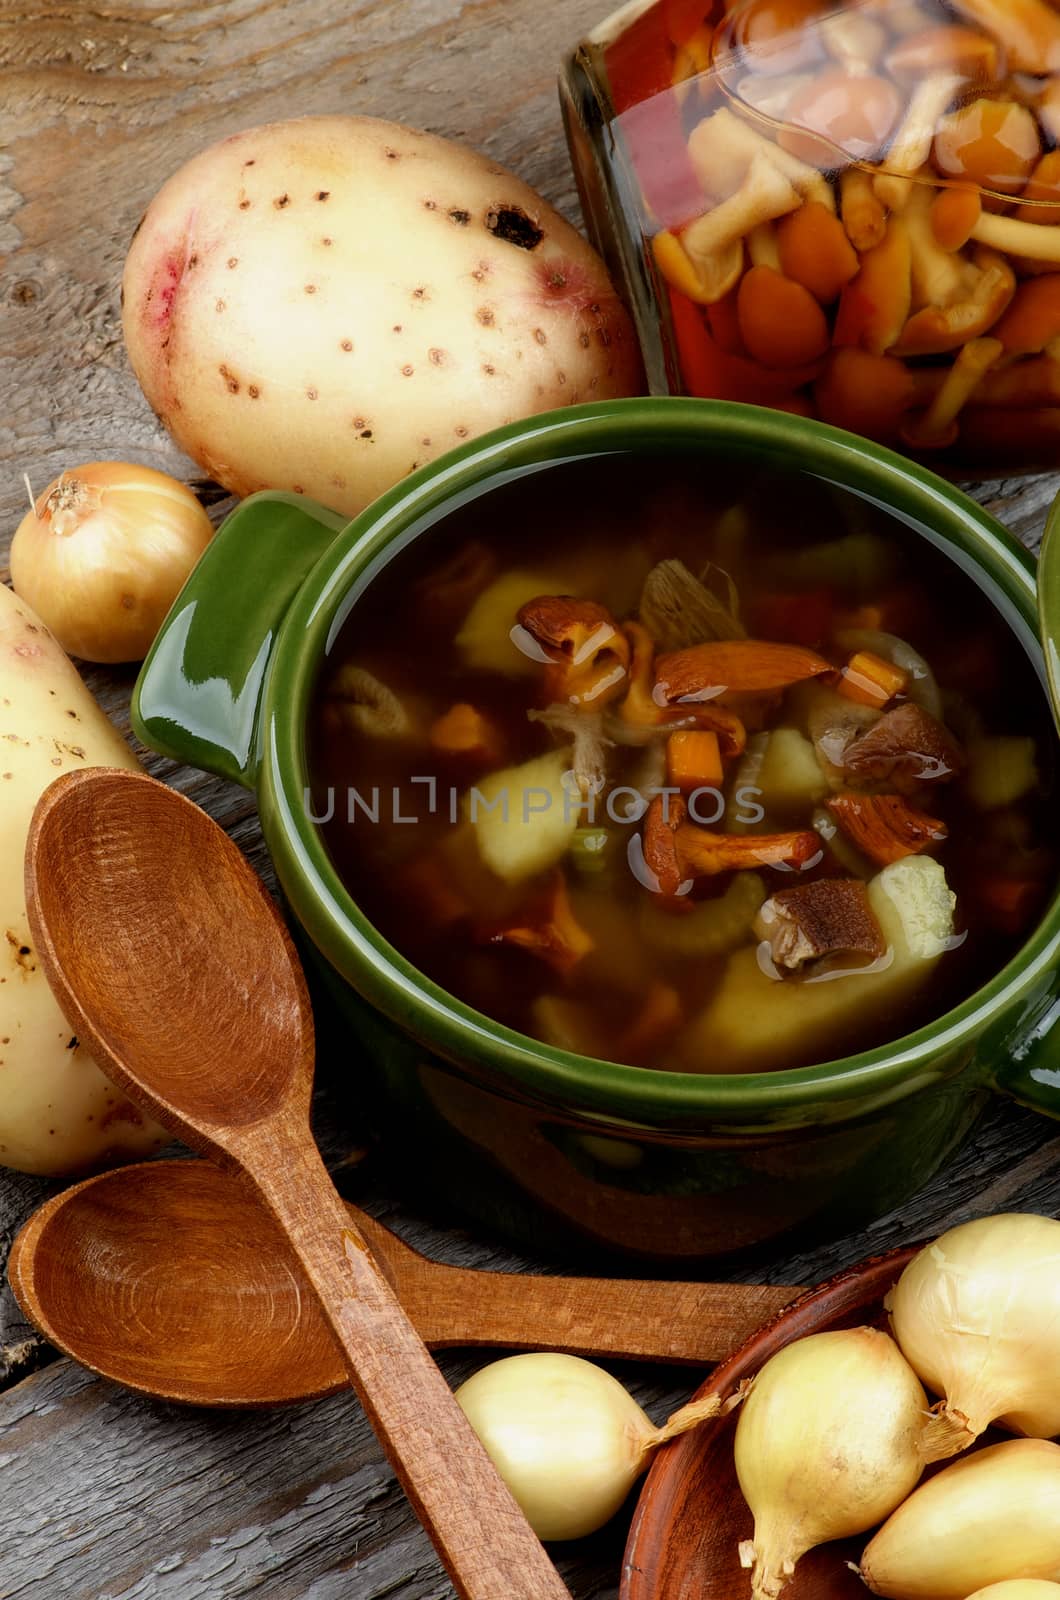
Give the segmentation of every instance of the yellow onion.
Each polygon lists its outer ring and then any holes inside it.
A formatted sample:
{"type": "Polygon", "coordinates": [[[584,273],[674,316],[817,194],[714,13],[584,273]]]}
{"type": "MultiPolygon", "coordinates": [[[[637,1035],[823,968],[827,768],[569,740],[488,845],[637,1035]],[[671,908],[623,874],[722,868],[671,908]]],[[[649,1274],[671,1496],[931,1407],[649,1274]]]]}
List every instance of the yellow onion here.
{"type": "Polygon", "coordinates": [[[923,1250],[906,1269],[888,1300],[894,1334],[905,1356],[922,1381],[945,1402],[924,1433],[925,1460],[938,1460],[960,1452],[994,1422],[1033,1438],[1048,1438],[1060,1433],[1060,1222],[1032,1214],[1003,1214],[960,1225],[923,1250]]]}
{"type": "Polygon", "coordinates": [[[1060,1584],[1044,1580],[1030,1579],[1014,1579],[991,1585],[978,1591],[967,1600],[1060,1600],[1060,1584]]]}
{"type": "Polygon", "coordinates": [[[918,1444],[927,1402],[922,1387],[890,1336],[874,1328],[859,1328],[812,1335],[780,1350],[758,1373],[742,1408],[734,1442],[739,1484],[754,1518],[754,1537],[739,1550],[742,1565],[753,1568],[752,1600],[771,1600],[780,1593],[801,1556],[819,1544],[865,1532],[892,1512],[915,1487],[923,1469],[918,1444]]]}
{"type": "Polygon", "coordinates": [[[482,1369],[457,1390],[456,1396],[474,1430],[538,1536],[546,1541],[582,1538],[605,1524],[620,1508],[657,1447],[720,1412],[723,1404],[714,1396],[683,1408],[658,1429],[617,1379],[587,1360],[558,1353],[533,1353],[503,1359],[482,1369]]]}
{"type": "Polygon", "coordinates": [[[95,662],[114,663],[141,660],[146,655],[172,603],[211,538],[212,524],[194,494],[184,485],[153,469],[121,462],[96,462],[62,473],[35,502],[15,533],[9,559],[14,590],[35,610],[68,653],[95,662]]]}
{"type": "Polygon", "coordinates": [[[872,1591],[891,1600],[964,1600],[980,1588],[1013,1579],[1060,1580],[1060,1446],[1043,1440],[1020,1439],[1008,1441],[972,1454],[927,1481],[891,1516],[866,1548],[860,1568],[862,1578],[872,1591]]]}

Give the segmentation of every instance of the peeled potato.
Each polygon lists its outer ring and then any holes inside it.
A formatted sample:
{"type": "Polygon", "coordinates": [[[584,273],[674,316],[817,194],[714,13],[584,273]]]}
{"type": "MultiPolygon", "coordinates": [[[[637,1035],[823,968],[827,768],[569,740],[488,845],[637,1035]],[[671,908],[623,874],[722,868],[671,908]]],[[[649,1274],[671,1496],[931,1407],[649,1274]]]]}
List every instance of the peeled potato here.
{"type": "Polygon", "coordinates": [[[527,185],[483,156],[441,138],[371,118],[321,116],[252,128],[207,149],[180,169],[153,199],[131,244],[123,279],[123,323],[130,361],[150,403],[181,447],[221,484],[241,495],[266,487],[303,492],[351,516],[412,470],[482,431],[553,407],[637,393],[641,383],[640,358],[632,325],[597,256],[579,234],[527,185]]]}
{"type": "Polygon", "coordinates": [[[679,1065],[689,1071],[751,1072],[783,1069],[816,1042],[822,1059],[845,1046],[854,1025],[886,1016],[928,982],[952,934],[955,900],[940,864],[928,856],[911,857],[883,868],[868,886],[869,901],[890,951],[890,963],[881,969],[834,977],[826,982],[775,981],[761,970],[756,949],[748,945],[737,950],[730,958],[718,988],[684,1038],[679,1065]]]}
{"type": "Polygon", "coordinates": [[[522,883],[558,864],[568,849],[578,826],[578,811],[563,781],[571,762],[570,749],[552,751],[518,766],[499,771],[479,781],[464,802],[475,832],[482,861],[499,878],[508,883],[522,883]]]}

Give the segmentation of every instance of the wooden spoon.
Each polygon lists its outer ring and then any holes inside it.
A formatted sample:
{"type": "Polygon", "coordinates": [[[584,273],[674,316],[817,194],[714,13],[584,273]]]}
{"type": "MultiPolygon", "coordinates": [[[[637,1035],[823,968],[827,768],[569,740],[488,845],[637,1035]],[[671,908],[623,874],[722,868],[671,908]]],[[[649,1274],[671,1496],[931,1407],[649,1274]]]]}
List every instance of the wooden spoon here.
{"type": "Polygon", "coordinates": [[[350,1379],[389,1458],[463,1600],[569,1600],[569,1593],[488,1457],[338,1197],[313,1140],[308,1121],[313,1071],[313,1024],[304,978],[283,921],[249,864],[221,828],[188,800],[144,775],[94,768],[62,777],[42,796],[31,825],[26,860],[27,908],[39,958],[64,1011],[96,1060],[126,1092],[187,1142],[245,1177],[289,1239],[345,1357],[350,1379]]]}
{"type": "MultiPolygon", "coordinates": [[[[81,1364],[136,1391],[169,1400],[213,1406],[267,1406],[314,1398],[341,1389],[349,1381],[328,1325],[278,1227],[238,1180],[206,1161],[169,1160],[126,1167],[94,1177],[54,1197],[34,1214],[14,1242],[7,1268],[22,1310],[50,1341],[81,1364]]],[[[434,1348],[483,1345],[506,1349],[543,1347],[575,1354],[709,1365],[726,1358],[756,1329],[802,1292],[799,1288],[547,1277],[456,1268],[429,1261],[364,1212],[345,1207],[424,1341],[434,1348]]]]}

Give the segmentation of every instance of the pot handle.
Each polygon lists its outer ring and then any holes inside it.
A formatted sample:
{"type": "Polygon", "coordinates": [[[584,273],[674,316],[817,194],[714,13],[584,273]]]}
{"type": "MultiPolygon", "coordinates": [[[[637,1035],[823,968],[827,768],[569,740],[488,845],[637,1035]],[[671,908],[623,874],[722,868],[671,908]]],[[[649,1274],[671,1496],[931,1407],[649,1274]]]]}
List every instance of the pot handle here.
{"type": "Polygon", "coordinates": [[[260,762],[258,726],[262,690],[280,624],[303,581],[349,520],[300,495],[268,491],[250,496],[225,519],[176,600],[142,668],[132,699],[133,731],[149,748],[252,789],[260,762]]]}
{"type": "Polygon", "coordinates": [[[1032,1028],[1005,1054],[1003,1063],[996,1076],[997,1088],[1021,1105],[1060,1120],[1060,997],[1052,996],[1040,1012],[1032,1028]]]}

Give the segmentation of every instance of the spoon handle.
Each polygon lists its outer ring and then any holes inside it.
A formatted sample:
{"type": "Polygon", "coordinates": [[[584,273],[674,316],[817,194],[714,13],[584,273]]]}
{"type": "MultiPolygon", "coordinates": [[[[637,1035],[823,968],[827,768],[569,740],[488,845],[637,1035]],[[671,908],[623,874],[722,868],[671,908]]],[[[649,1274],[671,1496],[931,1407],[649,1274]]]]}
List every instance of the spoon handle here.
{"type": "Polygon", "coordinates": [[[513,1350],[536,1346],[577,1355],[707,1366],[727,1359],[755,1332],[805,1292],[800,1287],[641,1280],[549,1277],[476,1271],[424,1263],[420,1274],[403,1261],[397,1284],[402,1303],[430,1348],[481,1346],[513,1350]]]}
{"type": "Polygon", "coordinates": [[[297,1148],[273,1125],[260,1128],[242,1145],[241,1160],[258,1193],[290,1239],[344,1354],[351,1383],[409,1499],[430,1536],[461,1600],[568,1600],[570,1594],[470,1426],[449,1387],[379,1269],[366,1242],[348,1215],[312,1142],[302,1138],[297,1148]]]}

